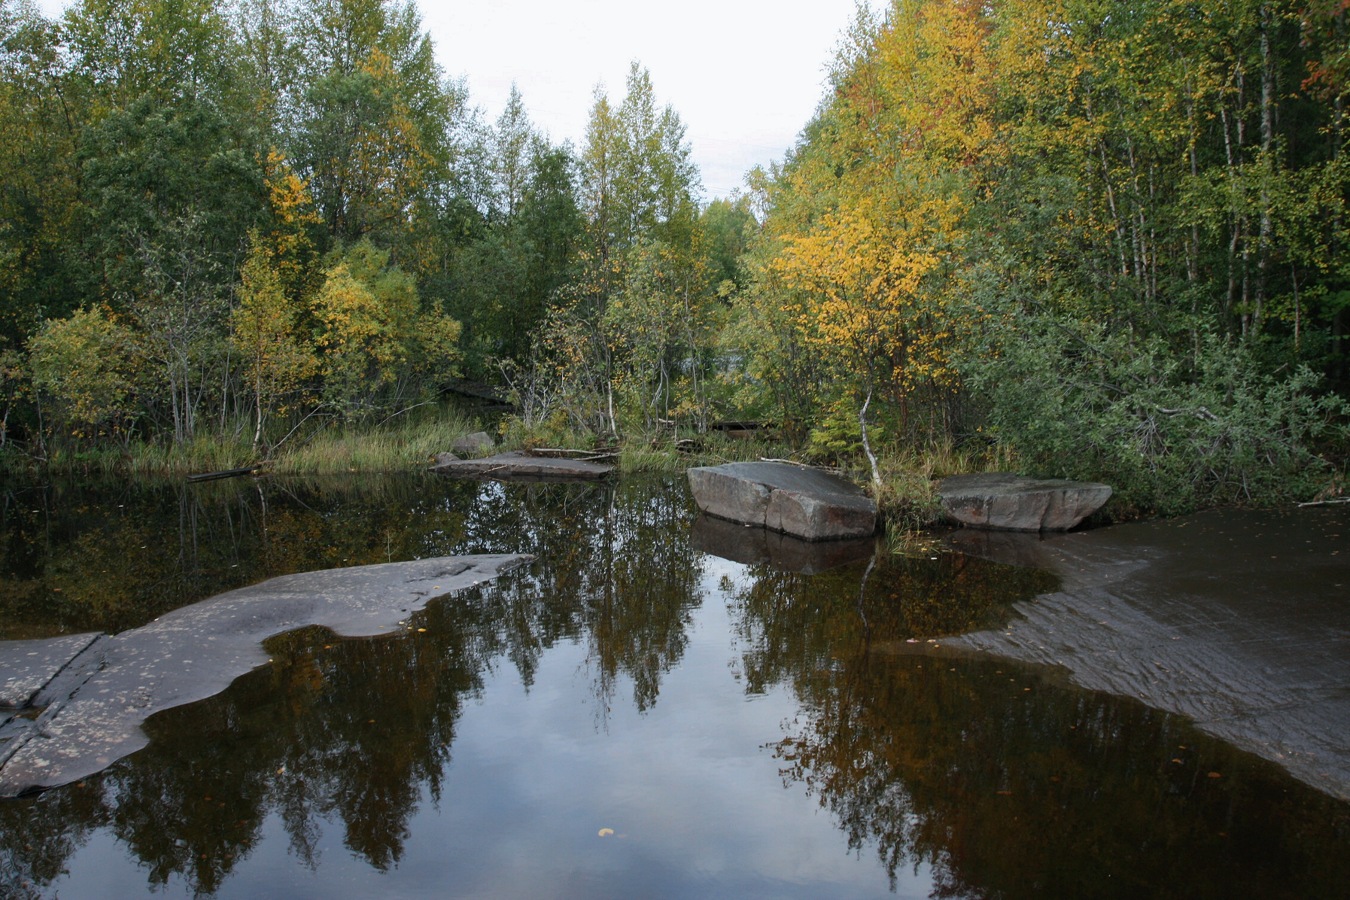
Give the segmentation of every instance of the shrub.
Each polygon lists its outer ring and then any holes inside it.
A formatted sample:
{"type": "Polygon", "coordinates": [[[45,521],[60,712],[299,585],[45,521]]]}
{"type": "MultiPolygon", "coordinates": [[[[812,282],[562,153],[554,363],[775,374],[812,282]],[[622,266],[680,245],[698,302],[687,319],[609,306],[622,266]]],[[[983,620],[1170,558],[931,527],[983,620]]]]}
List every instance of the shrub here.
{"type": "Polygon", "coordinates": [[[1319,394],[1319,378],[1304,366],[1277,376],[1263,371],[1245,346],[1202,334],[1186,354],[1173,353],[1160,339],[1139,339],[1127,332],[1111,334],[1099,326],[1046,317],[982,347],[965,364],[967,386],[984,408],[982,427],[994,441],[1012,449],[1031,474],[1105,481],[1117,490],[1116,506],[1171,515],[1207,505],[1230,503],[1266,503],[1307,493],[1330,477],[1334,467],[1316,452],[1319,446],[1346,446],[1348,404],[1335,394],[1319,394]]]}

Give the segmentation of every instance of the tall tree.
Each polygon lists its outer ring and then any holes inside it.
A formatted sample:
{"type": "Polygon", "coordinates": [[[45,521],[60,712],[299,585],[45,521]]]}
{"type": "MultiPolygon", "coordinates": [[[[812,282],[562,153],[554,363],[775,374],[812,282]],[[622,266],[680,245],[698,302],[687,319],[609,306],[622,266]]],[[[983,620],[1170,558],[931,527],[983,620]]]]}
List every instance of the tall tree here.
{"type": "Polygon", "coordinates": [[[44,316],[62,316],[80,303],[67,268],[66,251],[75,229],[79,175],[75,152],[78,140],[79,112],[67,97],[66,73],[58,29],[42,17],[31,2],[0,1],[0,348],[15,350],[44,316]]]}
{"type": "Polygon", "coordinates": [[[447,177],[453,151],[451,144],[456,95],[444,86],[429,37],[423,32],[414,4],[385,0],[307,0],[299,9],[299,39],[304,65],[294,141],[296,162],[307,179],[330,236],[345,242],[369,236],[389,246],[408,234],[418,208],[431,202],[436,186],[447,177]]]}
{"type": "Polygon", "coordinates": [[[515,217],[523,202],[530,174],[531,157],[539,138],[529,120],[520,92],[513,82],[505,108],[497,120],[492,136],[492,155],[490,164],[494,182],[494,211],[508,219],[515,217]]]}
{"type": "Polygon", "coordinates": [[[161,106],[187,99],[221,98],[229,93],[233,85],[233,36],[215,0],[82,0],[67,10],[62,29],[71,52],[75,71],[92,85],[105,110],[126,107],[139,98],[150,97],[161,106]]]}

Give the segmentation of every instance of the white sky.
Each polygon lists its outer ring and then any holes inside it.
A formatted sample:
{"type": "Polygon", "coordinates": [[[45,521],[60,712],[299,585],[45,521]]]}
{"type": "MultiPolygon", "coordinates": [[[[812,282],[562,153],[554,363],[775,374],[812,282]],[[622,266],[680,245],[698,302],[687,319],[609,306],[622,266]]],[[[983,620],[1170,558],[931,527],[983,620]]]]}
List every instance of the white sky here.
{"type": "MultiPolygon", "coordinates": [[[[855,0],[810,0],[789,4],[776,0],[690,0],[668,5],[629,0],[419,0],[424,26],[433,39],[440,63],[448,75],[466,77],[471,99],[492,123],[498,117],[514,80],[533,122],[556,142],[567,140],[581,146],[595,87],[601,83],[615,104],[621,100],[630,63],[636,59],[649,70],[659,104],[671,103],[682,118],[709,200],[743,187],[743,176],[752,166],[783,158],[823,95],[826,68],[839,38],[854,18],[855,0]]],[[[45,13],[55,16],[69,3],[60,0],[39,0],[45,13]]],[[[863,0],[880,9],[885,0],[863,0]]]]}

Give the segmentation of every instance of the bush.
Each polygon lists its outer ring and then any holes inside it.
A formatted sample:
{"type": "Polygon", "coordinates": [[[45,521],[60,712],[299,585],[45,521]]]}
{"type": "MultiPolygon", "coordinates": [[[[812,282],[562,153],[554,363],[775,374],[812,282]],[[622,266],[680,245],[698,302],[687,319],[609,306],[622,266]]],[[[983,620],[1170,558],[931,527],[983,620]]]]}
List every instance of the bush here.
{"type": "Polygon", "coordinates": [[[1303,366],[1279,377],[1262,371],[1246,347],[1211,336],[1200,336],[1186,354],[1175,353],[1159,339],[1139,339],[1126,332],[1109,334],[1100,326],[1043,317],[984,346],[965,361],[966,384],[984,409],[982,427],[992,440],[1012,450],[1030,474],[1104,481],[1116,489],[1115,507],[1174,515],[1203,506],[1232,503],[1267,503],[1307,494],[1330,479],[1334,467],[1317,453],[1319,447],[1346,448],[1348,403],[1334,394],[1318,394],[1319,377],[1303,366]]]}

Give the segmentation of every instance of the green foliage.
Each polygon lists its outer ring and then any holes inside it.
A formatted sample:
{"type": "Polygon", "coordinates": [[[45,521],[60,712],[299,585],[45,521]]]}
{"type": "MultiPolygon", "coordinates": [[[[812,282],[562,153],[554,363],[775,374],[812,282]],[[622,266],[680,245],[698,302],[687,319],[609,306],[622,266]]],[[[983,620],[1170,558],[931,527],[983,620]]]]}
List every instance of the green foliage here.
{"type": "Polygon", "coordinates": [[[697,198],[700,180],[685,135],[686,127],[671,105],[658,110],[650,74],[634,61],[627,76],[625,97],[616,109],[600,90],[591,112],[581,163],[581,204],[590,224],[593,248],[603,262],[645,240],[659,240],[673,246],[686,246],[698,215],[697,198]]]}
{"type": "Polygon", "coordinates": [[[735,289],[743,288],[746,280],[741,263],[757,224],[751,211],[749,197],[741,196],[734,199],[716,198],[704,207],[699,217],[699,227],[706,245],[714,282],[720,286],[730,283],[735,289]]]}
{"type": "Polygon", "coordinates": [[[266,418],[298,391],[315,370],[317,361],[311,348],[302,342],[298,327],[300,310],[289,301],[283,288],[282,279],[266,250],[255,241],[253,249],[242,268],[237,305],[231,313],[231,344],[243,359],[245,385],[253,393],[255,414],[254,446],[261,442],[266,418]]]}
{"type": "Polygon", "coordinates": [[[42,396],[50,399],[54,426],[82,437],[92,437],[100,428],[126,433],[133,420],[135,336],[103,307],[80,309],[66,319],[48,320],[29,342],[28,363],[34,385],[42,396]]]}
{"type": "Polygon", "coordinates": [[[324,283],[313,301],[313,311],[318,327],[314,342],[322,353],[320,365],[324,399],[344,417],[360,417],[375,412],[391,410],[404,403],[425,397],[437,380],[451,375],[458,353],[459,323],[435,311],[423,311],[413,277],[389,261],[389,252],[376,249],[369,241],[361,241],[339,256],[326,270],[324,283]]]}
{"type": "Polygon", "coordinates": [[[421,402],[458,369],[478,380],[505,379],[519,401],[523,433],[659,436],[729,417],[772,420],[790,441],[847,464],[861,448],[886,460],[904,446],[941,447],[981,426],[998,434],[997,450],[1043,469],[1067,446],[1080,473],[1121,484],[1140,509],[1270,496],[1317,452],[1344,453],[1330,424],[1350,375],[1350,170],[1342,108],[1349,91],[1344,3],[1245,2],[1201,10],[1187,0],[919,0],[860,17],[841,42],[826,98],[785,161],[751,173],[751,194],[700,205],[700,182],[680,115],[658,101],[648,71],[634,62],[619,99],[597,91],[582,147],[552,146],[534,128],[518,91],[493,122],[472,108],[464,84],[444,78],[413,2],[396,0],[79,0],[56,25],[19,0],[0,0],[0,352],[36,349],[6,370],[4,440],[41,437],[38,414],[82,428],[124,421],[178,444],[282,436],[321,408],[355,419],[421,402]],[[80,362],[61,348],[110,339],[126,349],[105,393],[72,380],[80,362]],[[1074,381],[1085,359],[1108,389],[1074,381]]]}
{"type": "Polygon", "coordinates": [[[78,179],[74,149],[76,136],[65,120],[63,89],[54,74],[60,69],[62,50],[58,28],[36,13],[34,6],[7,1],[0,3],[0,347],[16,352],[44,315],[63,316],[80,304],[62,264],[70,239],[75,216],[78,179]]]}
{"type": "Polygon", "coordinates": [[[1280,378],[1263,372],[1247,347],[1208,334],[1188,353],[1175,353],[1156,339],[1106,331],[1100,326],[1046,316],[980,348],[965,364],[969,388],[987,404],[985,436],[1013,452],[1024,471],[1045,476],[1106,480],[1117,490],[1116,507],[1177,513],[1216,503],[1258,503],[1307,495],[1330,478],[1333,467],[1315,452],[1316,447],[1350,437],[1346,424],[1350,406],[1334,395],[1318,393],[1318,377],[1304,366],[1280,378]]]}
{"type": "Polygon", "coordinates": [[[863,449],[861,428],[858,417],[858,405],[849,398],[840,397],[819,415],[817,424],[810,433],[808,447],[813,454],[830,461],[855,456],[863,449]]]}
{"type": "Polygon", "coordinates": [[[528,429],[561,415],[572,429],[616,436],[627,427],[650,430],[677,417],[705,429],[710,415],[711,348],[716,324],[716,285],[712,280],[706,244],[697,227],[698,174],[691,161],[683,124],[670,106],[658,111],[649,75],[636,62],[630,70],[625,98],[617,109],[598,91],[580,161],[579,209],[585,218],[586,246],[575,254],[567,277],[552,294],[553,308],[539,330],[528,363],[517,362],[509,369],[528,429]]]}
{"type": "Polygon", "coordinates": [[[892,6],[882,22],[863,16],[841,45],[829,94],[785,163],[755,175],[753,200],[763,223],[744,260],[750,283],[734,299],[735,320],[720,336],[738,401],[814,436],[816,446],[847,455],[851,427],[840,406],[873,398],[869,420],[884,423],[892,439],[934,445],[984,426],[1027,466],[1122,484],[1136,509],[1165,510],[1300,491],[1317,451],[1344,453],[1334,423],[1347,373],[1346,205],[1350,195],[1342,114],[1345,10],[1327,5],[1302,10],[1283,3],[1243,3],[1202,11],[1181,0],[1104,5],[1093,0],[926,0],[892,6]],[[963,342],[989,352],[959,352],[963,342]]]}

